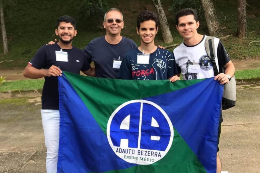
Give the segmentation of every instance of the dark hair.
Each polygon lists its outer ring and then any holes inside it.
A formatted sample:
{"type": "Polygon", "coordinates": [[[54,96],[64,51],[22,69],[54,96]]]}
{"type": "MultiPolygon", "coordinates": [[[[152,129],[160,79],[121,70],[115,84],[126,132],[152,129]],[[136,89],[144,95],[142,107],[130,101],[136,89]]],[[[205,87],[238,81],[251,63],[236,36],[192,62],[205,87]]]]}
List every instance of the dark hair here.
{"type": "Polygon", "coordinates": [[[181,17],[189,15],[193,15],[196,22],[198,22],[198,18],[197,11],[194,9],[190,8],[187,8],[180,10],[176,15],[175,17],[176,23],[177,26],[179,24],[179,20],[177,20],[181,17]]]}
{"type": "Polygon", "coordinates": [[[61,17],[57,19],[57,29],[58,27],[59,26],[61,22],[70,23],[73,25],[74,29],[76,29],[76,22],[74,18],[70,16],[66,15],[62,16],[61,17]]]}
{"type": "Polygon", "coordinates": [[[159,23],[158,19],[157,14],[151,11],[145,10],[141,12],[137,18],[137,27],[139,31],[140,27],[140,23],[144,23],[143,22],[151,20],[155,22],[156,24],[156,28],[157,28],[159,23]]]}

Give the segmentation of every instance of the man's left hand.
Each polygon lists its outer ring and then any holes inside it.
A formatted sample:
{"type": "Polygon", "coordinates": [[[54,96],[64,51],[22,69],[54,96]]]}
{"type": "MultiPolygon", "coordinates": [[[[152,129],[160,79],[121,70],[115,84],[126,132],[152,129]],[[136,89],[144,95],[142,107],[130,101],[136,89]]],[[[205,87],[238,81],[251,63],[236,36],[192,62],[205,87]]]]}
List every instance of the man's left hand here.
{"type": "Polygon", "coordinates": [[[214,80],[218,80],[219,81],[221,85],[228,83],[229,83],[229,78],[225,75],[227,74],[222,73],[218,74],[217,76],[215,76],[214,80]]]}

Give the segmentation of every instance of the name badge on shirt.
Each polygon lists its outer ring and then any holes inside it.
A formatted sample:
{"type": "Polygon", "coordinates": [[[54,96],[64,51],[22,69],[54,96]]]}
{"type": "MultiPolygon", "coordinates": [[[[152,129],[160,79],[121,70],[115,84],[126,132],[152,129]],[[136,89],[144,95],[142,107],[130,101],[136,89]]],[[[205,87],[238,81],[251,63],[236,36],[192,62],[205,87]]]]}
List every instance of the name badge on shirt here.
{"type": "Polygon", "coordinates": [[[118,60],[113,60],[113,68],[115,69],[119,69],[121,65],[122,61],[118,60]]]}
{"type": "Polygon", "coordinates": [[[67,52],[63,52],[62,49],[59,51],[55,51],[56,57],[56,61],[67,62],[68,62],[68,56],[67,52]]]}
{"type": "Polygon", "coordinates": [[[140,55],[137,55],[137,64],[149,64],[150,55],[148,54],[144,54],[140,55]]]}
{"type": "Polygon", "coordinates": [[[200,67],[200,65],[189,65],[188,68],[188,72],[191,73],[199,73],[200,67]]]}

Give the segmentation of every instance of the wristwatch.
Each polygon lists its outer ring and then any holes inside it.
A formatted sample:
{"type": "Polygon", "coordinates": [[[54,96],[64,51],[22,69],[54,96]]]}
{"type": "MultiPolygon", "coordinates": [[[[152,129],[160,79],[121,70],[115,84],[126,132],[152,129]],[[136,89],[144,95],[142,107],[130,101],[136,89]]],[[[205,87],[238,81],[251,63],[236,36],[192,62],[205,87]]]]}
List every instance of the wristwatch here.
{"type": "Polygon", "coordinates": [[[229,75],[225,74],[226,76],[229,80],[230,82],[231,78],[229,75]]]}

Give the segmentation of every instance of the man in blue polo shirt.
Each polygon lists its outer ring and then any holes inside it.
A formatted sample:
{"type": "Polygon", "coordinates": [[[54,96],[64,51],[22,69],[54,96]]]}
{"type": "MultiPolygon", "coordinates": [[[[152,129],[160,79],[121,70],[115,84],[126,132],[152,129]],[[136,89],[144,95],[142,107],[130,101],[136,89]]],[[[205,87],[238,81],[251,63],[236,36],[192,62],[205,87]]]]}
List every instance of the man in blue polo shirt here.
{"type": "Polygon", "coordinates": [[[121,36],[121,31],[124,27],[123,15],[120,11],[120,9],[112,8],[106,12],[104,16],[103,26],[106,31],[106,35],[94,39],[85,47],[84,51],[88,58],[89,63],[94,62],[95,66],[96,76],[104,78],[117,78],[118,71],[120,67],[123,56],[129,51],[137,47],[134,41],[128,38],[121,36]]]}

